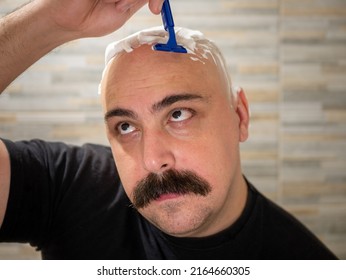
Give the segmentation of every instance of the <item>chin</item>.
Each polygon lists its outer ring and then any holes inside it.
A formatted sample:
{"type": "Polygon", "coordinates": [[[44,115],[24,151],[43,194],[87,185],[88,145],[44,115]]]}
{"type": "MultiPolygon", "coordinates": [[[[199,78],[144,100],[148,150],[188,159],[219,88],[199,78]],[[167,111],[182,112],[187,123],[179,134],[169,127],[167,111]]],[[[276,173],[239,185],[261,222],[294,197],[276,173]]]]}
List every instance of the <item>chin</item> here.
{"type": "Polygon", "coordinates": [[[195,237],[199,236],[198,232],[198,227],[193,226],[189,225],[173,224],[169,225],[165,225],[153,224],[163,232],[171,236],[178,237],[195,237]]]}
{"type": "Polygon", "coordinates": [[[196,237],[203,236],[208,230],[208,225],[210,220],[211,212],[209,208],[196,207],[196,209],[185,209],[184,207],[173,210],[171,207],[164,207],[164,209],[151,209],[150,205],[147,209],[143,209],[140,212],[146,219],[162,231],[169,235],[180,237],[196,237]]]}

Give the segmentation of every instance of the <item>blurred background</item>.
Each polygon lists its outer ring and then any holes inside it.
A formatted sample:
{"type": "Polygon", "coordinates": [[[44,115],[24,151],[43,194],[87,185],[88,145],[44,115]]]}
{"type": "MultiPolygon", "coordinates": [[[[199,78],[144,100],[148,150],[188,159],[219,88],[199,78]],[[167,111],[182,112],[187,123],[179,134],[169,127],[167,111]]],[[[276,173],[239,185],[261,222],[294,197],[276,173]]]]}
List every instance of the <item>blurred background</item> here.
{"type": "MultiPolygon", "coordinates": [[[[200,30],[221,48],[228,62],[234,84],[244,87],[249,100],[252,114],[251,119],[250,138],[241,148],[244,172],[252,183],[262,192],[294,215],[318,236],[339,258],[346,259],[346,0],[170,0],[176,25],[200,30]]],[[[106,37],[74,41],[58,48],[42,59],[16,80],[0,97],[0,137],[14,140],[37,138],[62,141],[73,144],[89,142],[107,144],[97,89],[103,68],[105,47],[109,43],[141,29],[161,24],[161,17],[150,14],[146,6],[120,30],[106,37]]],[[[0,244],[0,259],[38,259],[40,255],[27,245],[9,244],[0,244]]],[[[0,0],[0,16],[5,15],[28,0],[0,0]]]]}

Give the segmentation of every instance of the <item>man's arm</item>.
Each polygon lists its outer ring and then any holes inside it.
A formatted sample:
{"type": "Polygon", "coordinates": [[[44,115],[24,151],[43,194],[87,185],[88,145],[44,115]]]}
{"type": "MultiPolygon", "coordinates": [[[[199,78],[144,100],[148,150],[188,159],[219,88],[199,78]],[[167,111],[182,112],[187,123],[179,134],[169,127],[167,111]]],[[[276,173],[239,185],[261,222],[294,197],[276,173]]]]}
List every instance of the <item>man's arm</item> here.
{"type": "MultiPolygon", "coordinates": [[[[46,54],[58,46],[72,40],[87,37],[95,37],[105,35],[114,31],[121,27],[132,15],[146,3],[149,2],[149,7],[152,12],[156,14],[160,12],[163,0],[43,0],[34,0],[29,3],[18,10],[0,19],[0,93],[15,79],[30,66],[46,54]]],[[[9,193],[11,172],[9,154],[4,144],[0,139],[0,227],[1,227],[6,210],[9,193]]]]}
{"type": "Polygon", "coordinates": [[[70,0],[34,0],[18,10],[0,19],[0,93],[17,77],[31,65],[43,56],[58,46],[72,40],[87,37],[95,37],[105,35],[118,29],[137,11],[146,3],[149,2],[149,7],[153,13],[159,13],[164,0],[70,0]]]}
{"type": "Polygon", "coordinates": [[[0,139],[0,229],[2,224],[6,210],[9,193],[10,183],[10,162],[8,153],[6,148],[3,142],[0,139]]]}

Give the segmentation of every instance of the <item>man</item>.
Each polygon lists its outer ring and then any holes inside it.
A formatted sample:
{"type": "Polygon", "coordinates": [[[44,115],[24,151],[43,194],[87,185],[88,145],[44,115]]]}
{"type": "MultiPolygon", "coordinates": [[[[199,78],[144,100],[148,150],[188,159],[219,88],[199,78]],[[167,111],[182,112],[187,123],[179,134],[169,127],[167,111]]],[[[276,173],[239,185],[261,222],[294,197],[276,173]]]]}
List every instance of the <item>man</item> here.
{"type": "MultiPolygon", "coordinates": [[[[0,182],[2,226],[0,232],[0,241],[29,242],[41,250],[44,258],[61,259],[284,259],[335,259],[334,255],[294,218],[261,195],[242,175],[238,143],[247,140],[249,119],[248,106],[243,89],[233,90],[216,47],[200,34],[183,29],[178,41],[188,48],[189,54],[155,52],[150,45],[166,37],[156,30],[142,33],[110,47],[108,52],[106,70],[100,87],[110,148],[96,145],[73,147],[60,143],[47,143],[43,141],[17,142],[2,140],[0,151],[2,165],[0,182]]],[[[2,22],[3,49],[9,53],[19,35],[22,45],[28,44],[29,35],[41,38],[44,33],[50,34],[39,45],[39,51],[14,49],[15,55],[5,59],[4,65],[9,68],[8,72],[2,69],[4,76],[2,89],[22,71],[46,52],[60,44],[72,39],[106,33],[119,27],[131,15],[119,6],[133,4],[132,15],[145,1],[97,1],[89,7],[86,0],[84,14],[79,3],[43,0],[33,2],[2,22]],[[36,23],[33,19],[42,14],[49,16],[44,30],[31,30],[36,23]],[[111,10],[122,19],[115,25],[105,21],[99,13],[108,14],[111,10]],[[88,18],[103,21],[91,29],[92,20],[88,24],[79,20],[88,18]],[[24,34],[16,28],[25,22],[29,34],[24,34]],[[69,5],[70,17],[60,18],[66,6],[69,5]],[[23,65],[17,66],[17,62],[24,58],[23,65]]],[[[158,12],[161,3],[152,1],[152,12],[158,12]]]]}

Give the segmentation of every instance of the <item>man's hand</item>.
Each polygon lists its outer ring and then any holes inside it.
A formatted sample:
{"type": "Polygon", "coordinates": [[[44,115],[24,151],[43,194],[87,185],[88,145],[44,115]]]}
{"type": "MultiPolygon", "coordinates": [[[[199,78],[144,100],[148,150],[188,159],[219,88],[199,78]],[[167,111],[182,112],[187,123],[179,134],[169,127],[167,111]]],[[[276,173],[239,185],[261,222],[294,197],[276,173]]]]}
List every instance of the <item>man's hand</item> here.
{"type": "Polygon", "coordinates": [[[149,1],[149,8],[154,14],[158,14],[160,11],[164,0],[81,0],[36,0],[41,2],[43,9],[49,14],[49,18],[53,20],[57,27],[66,32],[70,32],[72,36],[77,38],[84,37],[93,37],[105,35],[119,28],[136,12],[149,1]]]}
{"type": "Polygon", "coordinates": [[[0,93],[17,77],[31,65],[43,56],[58,46],[72,40],[87,37],[95,37],[105,35],[118,29],[137,11],[145,4],[149,2],[149,9],[157,15],[160,11],[164,0],[34,0],[13,13],[1,19],[0,20],[0,93]]]}

